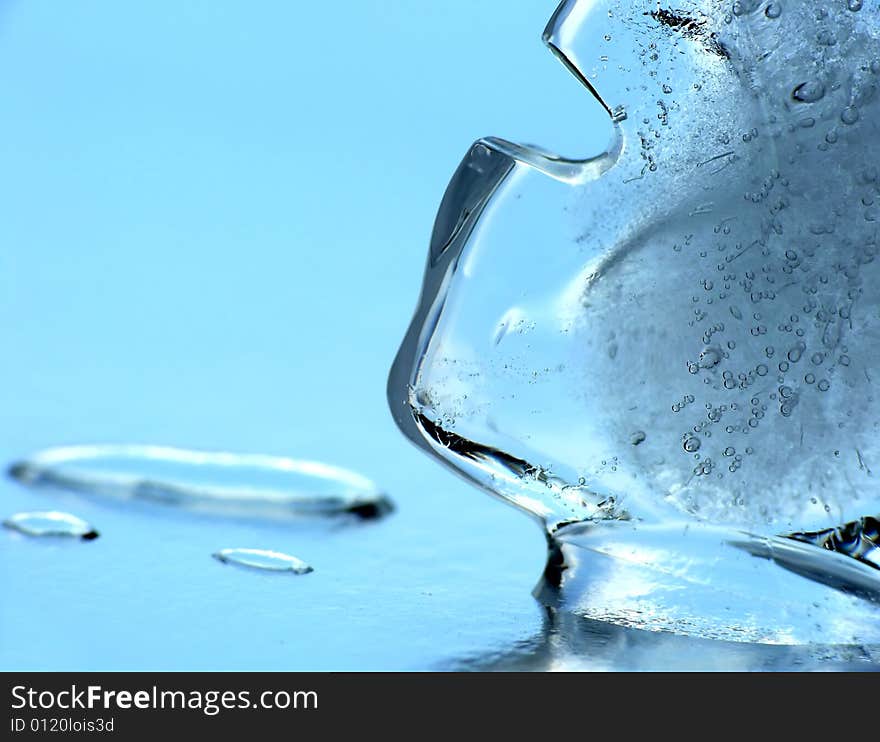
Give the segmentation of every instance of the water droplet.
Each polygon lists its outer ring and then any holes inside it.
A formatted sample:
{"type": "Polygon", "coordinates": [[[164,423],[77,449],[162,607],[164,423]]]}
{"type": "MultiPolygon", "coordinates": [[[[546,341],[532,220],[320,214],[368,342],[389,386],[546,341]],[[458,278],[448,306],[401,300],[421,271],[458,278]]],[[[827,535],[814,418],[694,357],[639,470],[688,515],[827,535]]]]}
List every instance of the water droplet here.
{"type": "Polygon", "coordinates": [[[817,385],[818,389],[823,392],[828,390],[830,387],[830,382],[826,379],[821,379],[817,385]]]}
{"type": "Polygon", "coordinates": [[[799,84],[792,92],[792,98],[796,101],[806,103],[813,103],[822,99],[825,94],[825,90],[824,85],[819,81],[813,80],[799,84]]]}
{"type": "Polygon", "coordinates": [[[61,536],[74,537],[88,541],[98,538],[98,532],[85,521],[71,514],[57,511],[38,511],[18,513],[3,521],[5,527],[30,536],[61,536]]]}
{"type": "Polygon", "coordinates": [[[298,515],[334,515],[349,512],[365,518],[381,517],[394,509],[391,501],[369,480],[357,473],[324,463],[263,455],[194,451],[167,447],[136,445],[108,445],[104,446],[77,446],[47,449],[10,467],[9,474],[25,485],[96,494],[125,500],[134,499],[223,514],[245,514],[249,517],[288,517],[298,515]]]}
{"type": "Polygon", "coordinates": [[[848,10],[853,12],[857,12],[861,9],[863,4],[863,0],[848,0],[847,5],[848,10]]]}
{"type": "Polygon", "coordinates": [[[294,556],[275,551],[249,548],[227,548],[212,554],[214,558],[225,564],[233,564],[260,570],[280,572],[291,572],[298,575],[306,574],[314,571],[311,566],[294,556]]]}

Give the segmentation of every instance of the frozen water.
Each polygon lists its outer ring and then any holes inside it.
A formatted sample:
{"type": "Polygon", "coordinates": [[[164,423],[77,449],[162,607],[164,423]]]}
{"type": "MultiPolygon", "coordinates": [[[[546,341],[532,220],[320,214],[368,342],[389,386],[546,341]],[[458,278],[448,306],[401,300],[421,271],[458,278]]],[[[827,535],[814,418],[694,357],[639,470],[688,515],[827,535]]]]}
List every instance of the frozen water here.
{"type": "Polygon", "coordinates": [[[637,599],[625,610],[622,594],[599,584],[597,563],[578,610],[624,623],[637,613],[652,627],[711,635],[723,596],[705,597],[707,583],[722,593],[728,578],[744,569],[734,626],[750,641],[815,640],[809,621],[844,641],[873,641],[880,582],[874,540],[859,529],[857,548],[837,548],[847,540],[816,535],[851,531],[880,513],[880,403],[874,383],[880,372],[880,98],[880,8],[877,4],[692,0],[666,10],[651,2],[569,0],[561,4],[547,26],[543,41],[609,113],[609,147],[591,158],[566,157],[491,137],[474,143],[449,185],[434,227],[420,302],[389,379],[389,402],[405,435],[477,485],[528,512],[562,543],[650,570],[651,579],[629,573],[637,599]],[[677,606],[643,598],[658,593],[657,570],[676,575],[670,594],[690,590],[704,597],[677,606]],[[755,611],[755,601],[769,590],[824,606],[789,615],[775,602],[755,611]],[[851,613],[846,628],[827,628],[842,610],[851,613]]]}

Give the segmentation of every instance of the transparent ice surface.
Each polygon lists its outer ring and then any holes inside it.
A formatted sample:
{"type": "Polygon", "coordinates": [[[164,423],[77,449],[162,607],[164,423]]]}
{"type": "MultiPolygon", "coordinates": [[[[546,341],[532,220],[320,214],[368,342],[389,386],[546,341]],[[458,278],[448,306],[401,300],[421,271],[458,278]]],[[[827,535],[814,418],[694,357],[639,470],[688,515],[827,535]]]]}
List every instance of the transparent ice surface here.
{"type": "Polygon", "coordinates": [[[558,569],[550,582],[566,588],[548,600],[589,616],[632,626],[746,641],[873,643],[880,638],[877,536],[880,404],[874,383],[880,371],[880,276],[877,259],[880,210],[880,8],[876,4],[699,0],[664,9],[656,3],[576,0],[561,3],[544,32],[544,42],[609,114],[611,137],[606,151],[581,159],[489,137],[474,144],[453,177],[437,215],[419,306],[389,378],[389,400],[397,423],[412,440],[479,486],[530,513],[546,528],[558,569]]]}

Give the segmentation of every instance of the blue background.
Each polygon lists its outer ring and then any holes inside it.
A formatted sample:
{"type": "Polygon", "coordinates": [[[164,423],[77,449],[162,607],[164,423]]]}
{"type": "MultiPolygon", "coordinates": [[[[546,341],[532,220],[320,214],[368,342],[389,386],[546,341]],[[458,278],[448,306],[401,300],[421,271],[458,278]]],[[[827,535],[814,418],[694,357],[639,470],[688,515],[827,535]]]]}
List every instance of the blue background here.
{"type": "Polygon", "coordinates": [[[606,138],[602,112],[539,41],[553,1],[315,3],[154,0],[149,3],[32,0],[0,4],[0,336],[5,340],[0,375],[0,461],[10,461],[42,447],[72,443],[137,442],[288,455],[350,467],[378,481],[399,505],[392,519],[358,527],[311,523],[291,525],[213,519],[149,507],[127,507],[71,495],[27,491],[6,479],[0,486],[2,516],[29,509],[65,509],[91,521],[104,535],[94,543],[53,542],[0,532],[0,666],[4,669],[413,669],[484,665],[541,635],[542,611],[529,593],[544,566],[543,537],[532,522],[459,481],[408,444],[391,422],[384,394],[387,372],[416,302],[432,221],[449,177],[474,138],[494,134],[576,155],[598,152],[606,138]],[[223,568],[209,553],[235,545],[293,552],[316,567],[306,578],[223,568]]]}

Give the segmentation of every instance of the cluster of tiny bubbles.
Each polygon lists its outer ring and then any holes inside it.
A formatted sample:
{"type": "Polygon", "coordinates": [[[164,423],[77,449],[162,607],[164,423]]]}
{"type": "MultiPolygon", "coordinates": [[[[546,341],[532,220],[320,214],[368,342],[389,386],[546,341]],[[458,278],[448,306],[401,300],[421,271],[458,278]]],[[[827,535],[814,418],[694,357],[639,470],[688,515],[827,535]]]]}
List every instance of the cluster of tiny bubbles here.
{"type": "Polygon", "coordinates": [[[785,385],[781,385],[778,389],[779,401],[779,411],[782,416],[787,417],[791,415],[799,400],[799,394],[789,386],[785,385]]]}
{"type": "Polygon", "coordinates": [[[737,384],[733,377],[733,372],[727,370],[723,372],[723,385],[725,389],[731,390],[736,388],[737,384]]]}
{"type": "Polygon", "coordinates": [[[703,342],[707,347],[710,343],[713,335],[719,332],[723,332],[725,328],[723,323],[718,323],[713,325],[707,329],[703,336],[703,342]]]}
{"type": "Polygon", "coordinates": [[[717,423],[722,419],[723,413],[727,411],[727,405],[722,405],[718,407],[714,407],[711,403],[706,403],[706,407],[708,411],[707,418],[711,423],[717,423]]]}
{"type": "MultiPolygon", "coordinates": [[[[611,460],[610,467],[611,471],[617,471],[617,466],[619,462],[619,457],[615,455],[611,460]]],[[[608,460],[601,460],[601,467],[609,466],[608,460]]]]}
{"type": "Polygon", "coordinates": [[[732,456],[733,458],[727,469],[730,473],[734,473],[741,467],[742,463],[742,456],[735,453],[734,448],[728,447],[725,451],[725,456],[732,456]],[[726,453],[731,450],[731,453],[726,453]]]}
{"type": "Polygon", "coordinates": [[[673,412],[678,412],[688,405],[695,401],[695,396],[691,394],[687,394],[682,397],[680,401],[673,404],[672,409],[673,412]]]}

